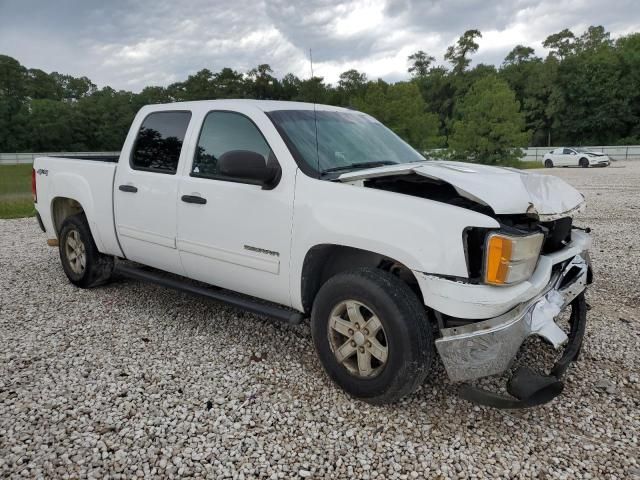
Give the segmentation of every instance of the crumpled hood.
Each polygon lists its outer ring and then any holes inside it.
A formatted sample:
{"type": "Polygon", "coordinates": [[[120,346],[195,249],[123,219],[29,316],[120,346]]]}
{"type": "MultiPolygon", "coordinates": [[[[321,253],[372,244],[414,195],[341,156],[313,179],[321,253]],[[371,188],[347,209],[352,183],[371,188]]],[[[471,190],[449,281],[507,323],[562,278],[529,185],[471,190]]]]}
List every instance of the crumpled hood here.
{"type": "Polygon", "coordinates": [[[370,178],[415,173],[429,178],[443,181],[453,186],[460,195],[492,208],[496,214],[537,214],[540,220],[547,221],[570,215],[581,209],[584,204],[584,196],[563,180],[553,175],[531,173],[512,168],[498,167],[469,163],[442,161],[427,161],[412,163],[386,166],[346,173],[339,176],[338,180],[347,183],[370,178]]]}

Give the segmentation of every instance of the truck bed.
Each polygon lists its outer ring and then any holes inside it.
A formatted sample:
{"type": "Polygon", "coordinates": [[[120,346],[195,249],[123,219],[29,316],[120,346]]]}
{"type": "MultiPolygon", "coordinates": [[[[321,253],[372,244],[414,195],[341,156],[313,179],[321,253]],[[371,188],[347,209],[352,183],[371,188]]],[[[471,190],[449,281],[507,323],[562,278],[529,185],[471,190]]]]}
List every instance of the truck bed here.
{"type": "Polygon", "coordinates": [[[47,156],[35,158],[34,165],[37,187],[37,209],[45,226],[47,235],[50,240],[56,239],[60,225],[56,222],[54,214],[62,209],[68,199],[72,199],[81,206],[87,217],[88,223],[99,251],[113,255],[122,256],[115,232],[113,216],[113,185],[117,164],[117,157],[61,156],[55,157],[47,156]]]}

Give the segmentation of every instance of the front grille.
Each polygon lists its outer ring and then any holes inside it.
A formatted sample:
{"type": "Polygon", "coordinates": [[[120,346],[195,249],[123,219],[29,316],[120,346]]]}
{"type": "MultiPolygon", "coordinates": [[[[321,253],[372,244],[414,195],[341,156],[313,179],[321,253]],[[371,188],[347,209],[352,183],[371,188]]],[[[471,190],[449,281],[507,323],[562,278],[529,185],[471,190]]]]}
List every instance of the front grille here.
{"type": "Polygon", "coordinates": [[[572,219],[573,218],[567,217],[550,222],[542,222],[539,224],[549,231],[545,234],[545,240],[542,247],[542,253],[545,254],[552,253],[562,249],[571,241],[572,219]]]}

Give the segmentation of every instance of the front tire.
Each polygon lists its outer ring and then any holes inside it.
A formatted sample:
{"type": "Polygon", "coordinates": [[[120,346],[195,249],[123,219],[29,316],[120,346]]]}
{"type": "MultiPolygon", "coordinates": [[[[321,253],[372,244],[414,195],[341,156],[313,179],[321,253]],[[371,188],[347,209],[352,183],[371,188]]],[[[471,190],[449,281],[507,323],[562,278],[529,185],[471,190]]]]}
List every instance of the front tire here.
{"type": "Polygon", "coordinates": [[[392,274],[375,268],[363,268],[336,275],[324,284],[314,300],[311,319],[312,334],[316,350],[322,364],[329,377],[350,395],[373,404],[391,403],[412,392],[421,384],[430,371],[434,350],[432,330],[425,308],[407,284],[392,274]]]}
{"type": "Polygon", "coordinates": [[[90,288],[107,282],[111,277],[114,267],[114,258],[99,252],[93,239],[85,214],[78,214],[69,217],[63,222],[59,236],[59,253],[63,269],[70,282],[81,288],[90,288]]]}
{"type": "Polygon", "coordinates": [[[545,168],[553,168],[553,163],[550,159],[546,159],[544,163],[545,168]]]}
{"type": "Polygon", "coordinates": [[[583,168],[588,168],[589,166],[589,162],[587,158],[581,158],[579,161],[579,166],[583,168]]]}

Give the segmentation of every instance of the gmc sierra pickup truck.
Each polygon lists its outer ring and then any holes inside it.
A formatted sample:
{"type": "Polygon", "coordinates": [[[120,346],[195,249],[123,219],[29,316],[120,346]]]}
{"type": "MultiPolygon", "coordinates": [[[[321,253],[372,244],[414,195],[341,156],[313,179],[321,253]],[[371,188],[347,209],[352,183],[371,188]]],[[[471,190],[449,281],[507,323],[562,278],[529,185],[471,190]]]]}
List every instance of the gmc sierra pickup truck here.
{"type": "Polygon", "coordinates": [[[84,289],[106,283],[114,272],[201,295],[261,314],[294,323],[310,318],[312,335],[318,358],[331,379],[352,396],[377,404],[392,402],[413,391],[433,371],[433,359],[438,353],[451,380],[459,383],[462,398],[505,409],[545,404],[563,390],[562,375],[579,353],[586,322],[585,290],[591,279],[588,231],[572,226],[572,216],[583,208],[584,196],[557,177],[469,163],[428,160],[375,119],[363,113],[330,106],[278,101],[219,100],[144,106],[136,116],[118,158],[36,158],[33,185],[38,218],[50,245],[58,246],[62,267],[70,282],[84,289]],[[506,396],[476,387],[473,379],[507,372],[526,338],[536,335],[558,350],[556,364],[546,376],[524,366],[514,369],[506,396]],[[570,320],[563,329],[556,319],[567,308],[570,320]]]}

